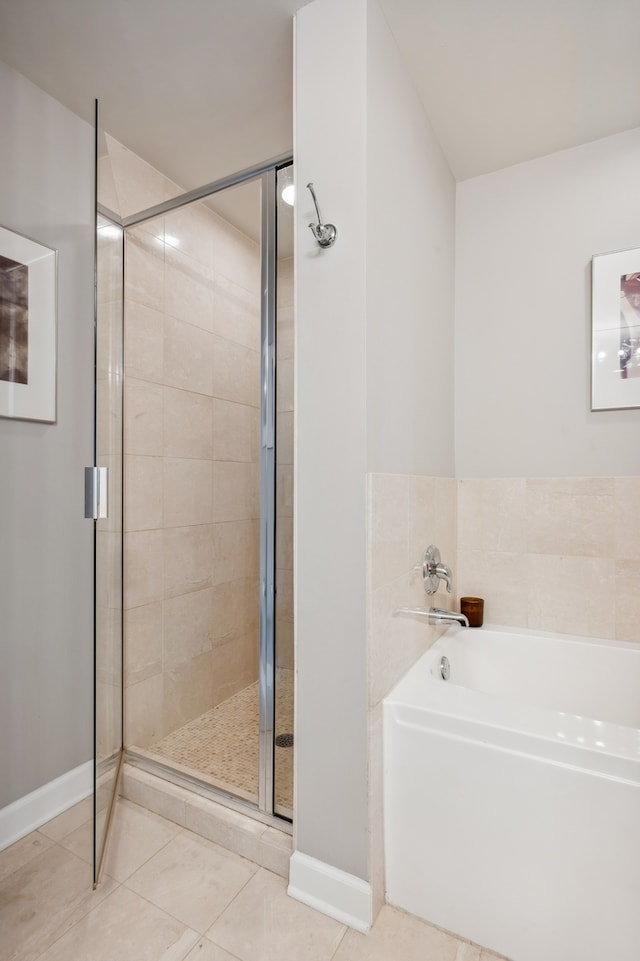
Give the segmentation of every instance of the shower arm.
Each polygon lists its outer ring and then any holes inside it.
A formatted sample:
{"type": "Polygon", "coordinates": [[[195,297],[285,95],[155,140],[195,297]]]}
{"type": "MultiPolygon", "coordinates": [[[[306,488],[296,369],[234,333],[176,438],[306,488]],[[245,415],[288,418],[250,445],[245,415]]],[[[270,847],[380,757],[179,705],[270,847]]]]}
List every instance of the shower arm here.
{"type": "Polygon", "coordinates": [[[318,202],[315,192],[313,183],[311,182],[306,185],[311,193],[315,207],[318,220],[317,225],[310,222],[309,226],[316,240],[321,247],[326,248],[330,247],[334,244],[337,233],[336,227],[332,224],[323,224],[318,202]]]}

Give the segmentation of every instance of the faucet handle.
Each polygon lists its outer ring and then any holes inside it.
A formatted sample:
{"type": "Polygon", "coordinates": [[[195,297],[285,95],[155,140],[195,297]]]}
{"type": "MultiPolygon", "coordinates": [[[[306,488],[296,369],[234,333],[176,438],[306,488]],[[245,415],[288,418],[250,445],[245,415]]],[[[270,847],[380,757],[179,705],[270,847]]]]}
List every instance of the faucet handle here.
{"type": "Polygon", "coordinates": [[[452,593],[452,573],[450,568],[444,564],[438,564],[436,568],[436,576],[441,579],[445,580],[447,593],[452,593]]]}
{"type": "Polygon", "coordinates": [[[426,550],[423,557],[422,570],[425,594],[429,595],[434,594],[437,590],[441,579],[445,581],[448,593],[452,593],[452,576],[451,569],[446,565],[441,562],[441,557],[439,549],[434,545],[430,545],[426,550]]]}
{"type": "Polygon", "coordinates": [[[425,594],[430,595],[436,592],[439,584],[439,577],[436,570],[441,563],[441,557],[439,549],[434,545],[429,545],[425,551],[423,558],[422,571],[425,594]]]}

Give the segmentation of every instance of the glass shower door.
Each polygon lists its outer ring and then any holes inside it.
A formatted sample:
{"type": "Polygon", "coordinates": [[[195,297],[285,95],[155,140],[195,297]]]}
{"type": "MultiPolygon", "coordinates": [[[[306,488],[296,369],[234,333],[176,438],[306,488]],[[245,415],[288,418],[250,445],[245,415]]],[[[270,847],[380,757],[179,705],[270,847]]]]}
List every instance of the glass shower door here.
{"type": "Polygon", "coordinates": [[[122,479],[123,469],[123,231],[115,215],[106,215],[107,206],[101,199],[109,182],[108,160],[96,114],[96,221],[95,380],[95,465],[88,477],[88,501],[92,503],[95,527],[94,542],[94,884],[98,883],[104,861],[109,829],[117,794],[123,742],[123,539],[122,479]]]}
{"type": "Polygon", "coordinates": [[[294,317],[293,272],[293,207],[289,193],[293,184],[293,165],[287,165],[277,171],[276,207],[277,223],[275,332],[277,377],[275,475],[276,492],[275,505],[275,598],[274,621],[275,636],[273,798],[273,812],[280,817],[293,820],[294,657],[293,614],[293,512],[294,414],[294,317]]]}

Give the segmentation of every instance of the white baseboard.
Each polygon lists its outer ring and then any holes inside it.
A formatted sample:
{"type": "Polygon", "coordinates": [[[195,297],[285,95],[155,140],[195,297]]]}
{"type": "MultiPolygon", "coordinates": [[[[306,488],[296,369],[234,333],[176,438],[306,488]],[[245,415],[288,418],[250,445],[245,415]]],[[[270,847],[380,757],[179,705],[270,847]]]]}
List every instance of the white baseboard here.
{"type": "Polygon", "coordinates": [[[372,923],[372,895],[371,886],[361,879],[299,852],[294,852],[291,858],[288,892],[290,896],[339,921],[363,933],[368,933],[372,923]]]}
{"type": "Polygon", "coordinates": [[[0,809],[0,851],[26,835],[92,793],[93,789],[93,761],[89,761],[64,774],[27,795],[0,809]]]}

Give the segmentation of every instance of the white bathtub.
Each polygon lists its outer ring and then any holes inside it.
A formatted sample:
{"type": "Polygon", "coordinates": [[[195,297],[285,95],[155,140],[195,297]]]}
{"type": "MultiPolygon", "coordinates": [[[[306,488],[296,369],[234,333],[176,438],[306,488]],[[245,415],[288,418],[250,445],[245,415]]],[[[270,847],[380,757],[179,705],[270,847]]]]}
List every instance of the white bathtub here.
{"type": "Polygon", "coordinates": [[[384,701],[384,810],[387,901],[435,924],[518,961],[608,961],[640,958],[640,645],[499,627],[450,629],[409,672],[384,701]],[[442,680],[440,667],[443,654],[450,660],[450,680],[442,680]]]}

